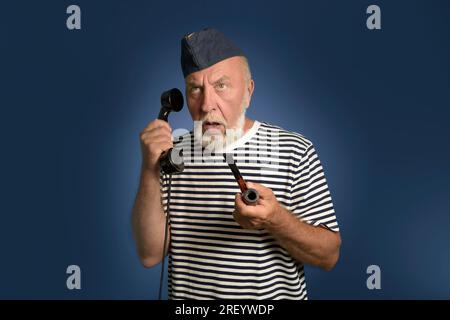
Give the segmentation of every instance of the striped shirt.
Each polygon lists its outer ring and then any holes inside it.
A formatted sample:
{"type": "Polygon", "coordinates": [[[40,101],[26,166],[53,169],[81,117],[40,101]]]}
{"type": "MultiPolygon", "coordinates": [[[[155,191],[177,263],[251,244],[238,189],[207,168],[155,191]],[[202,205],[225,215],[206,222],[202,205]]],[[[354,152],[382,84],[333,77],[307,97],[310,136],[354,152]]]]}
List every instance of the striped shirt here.
{"type": "MultiPolygon", "coordinates": [[[[178,147],[182,147],[185,166],[184,172],[172,176],[170,204],[170,227],[171,232],[169,256],[169,299],[307,299],[307,294],[303,264],[296,261],[274,239],[266,230],[256,230],[244,229],[233,219],[234,195],[241,191],[221,152],[200,157],[202,150],[194,147],[193,132],[174,142],[178,147]]],[[[227,153],[231,153],[245,180],[258,183],[272,189],[279,203],[300,219],[314,226],[322,225],[334,231],[339,230],[335,215],[332,201],[322,166],[311,141],[301,135],[264,122],[254,121],[252,128],[233,144],[227,147],[227,153]]],[[[161,185],[163,206],[167,212],[168,179],[164,175],[161,185]]]]}

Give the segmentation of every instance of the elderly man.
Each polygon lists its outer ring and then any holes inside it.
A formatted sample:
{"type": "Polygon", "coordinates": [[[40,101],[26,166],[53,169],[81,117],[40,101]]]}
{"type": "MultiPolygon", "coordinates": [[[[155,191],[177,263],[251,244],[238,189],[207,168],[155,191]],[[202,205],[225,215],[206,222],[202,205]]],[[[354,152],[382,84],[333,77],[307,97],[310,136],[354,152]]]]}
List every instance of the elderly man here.
{"type": "Polygon", "coordinates": [[[161,261],[165,249],[169,254],[169,298],[174,299],[307,299],[307,295],[303,264],[307,263],[328,270],[332,269],[339,257],[340,237],[331,197],[320,161],[311,141],[300,134],[288,131],[268,123],[250,119],[244,115],[252,97],[254,86],[247,60],[242,51],[216,29],[205,29],[183,37],[181,60],[186,86],[185,93],[190,114],[196,125],[192,132],[173,142],[170,124],[160,120],[153,120],[140,135],[143,157],[140,183],[133,210],[132,222],[139,255],[144,266],[151,267],[161,261]],[[174,143],[184,149],[185,171],[174,176],[171,183],[169,241],[164,249],[164,237],[168,182],[160,173],[159,160],[161,153],[173,147],[174,143]],[[249,186],[259,191],[259,199],[256,205],[248,205],[242,200],[237,183],[224,158],[223,153],[232,154],[249,186]],[[196,143],[202,146],[198,149],[191,147],[196,143]],[[201,156],[195,156],[199,149],[201,156]]]}

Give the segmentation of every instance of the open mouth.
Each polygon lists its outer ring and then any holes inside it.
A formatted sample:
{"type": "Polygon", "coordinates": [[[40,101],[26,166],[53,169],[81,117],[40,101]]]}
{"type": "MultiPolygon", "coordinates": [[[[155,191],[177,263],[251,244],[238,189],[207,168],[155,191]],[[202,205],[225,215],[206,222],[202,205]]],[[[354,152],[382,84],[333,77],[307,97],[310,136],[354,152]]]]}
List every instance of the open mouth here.
{"type": "Polygon", "coordinates": [[[220,130],[222,125],[222,123],[214,121],[205,121],[203,124],[204,131],[205,130],[211,130],[209,129],[216,130],[220,130]]]}
{"type": "Polygon", "coordinates": [[[216,126],[223,125],[219,122],[209,121],[205,121],[204,124],[204,125],[209,126],[216,126]]]}

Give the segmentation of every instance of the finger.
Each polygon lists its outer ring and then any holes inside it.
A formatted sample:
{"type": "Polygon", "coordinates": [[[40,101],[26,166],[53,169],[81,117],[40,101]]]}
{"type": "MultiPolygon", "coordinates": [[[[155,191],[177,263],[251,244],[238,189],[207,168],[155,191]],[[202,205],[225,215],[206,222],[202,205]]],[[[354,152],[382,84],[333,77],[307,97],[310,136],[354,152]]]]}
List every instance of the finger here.
{"type": "Polygon", "coordinates": [[[171,129],[165,126],[151,126],[153,127],[145,128],[141,133],[141,135],[147,134],[151,133],[149,134],[155,133],[159,133],[163,132],[169,134],[167,135],[172,135],[172,133],[171,129]]]}
{"type": "Polygon", "coordinates": [[[161,140],[165,141],[169,141],[173,142],[172,136],[169,134],[165,132],[160,132],[162,133],[150,133],[144,134],[141,136],[141,140],[151,142],[161,140]]]}
{"type": "Polygon", "coordinates": [[[160,149],[167,150],[171,148],[173,148],[173,144],[169,142],[165,141],[157,141],[153,143],[154,148],[160,149]]]}
{"type": "Polygon", "coordinates": [[[170,141],[165,140],[167,139],[161,139],[159,140],[155,140],[143,141],[143,143],[141,143],[141,147],[152,151],[152,153],[158,153],[162,151],[169,150],[167,149],[173,148],[173,143],[170,141]]]}
{"type": "Polygon", "coordinates": [[[237,215],[235,210],[233,213],[233,217],[234,219],[242,228],[247,229],[249,228],[249,224],[247,223],[246,219],[242,218],[238,213],[237,215]]]}
{"type": "Polygon", "coordinates": [[[156,119],[149,123],[148,128],[164,127],[168,129],[170,130],[168,131],[172,131],[172,129],[167,121],[165,121],[160,119],[156,119]]]}
{"type": "Polygon", "coordinates": [[[248,205],[243,201],[241,193],[237,193],[235,196],[235,208],[239,215],[244,216],[250,218],[255,217],[259,217],[259,209],[254,205],[248,205]]]}
{"type": "Polygon", "coordinates": [[[240,211],[241,211],[245,208],[246,204],[244,203],[242,199],[242,195],[241,193],[237,193],[235,196],[235,208],[240,211]]]}
{"type": "Polygon", "coordinates": [[[144,128],[144,131],[147,131],[158,127],[162,127],[167,128],[171,133],[172,129],[168,123],[168,122],[165,121],[160,119],[156,119],[152,121],[144,128]]]}
{"type": "Polygon", "coordinates": [[[172,148],[172,145],[168,143],[161,143],[158,147],[159,154],[160,152],[161,154],[168,150],[172,148]]]}
{"type": "Polygon", "coordinates": [[[235,211],[238,215],[243,216],[247,216],[248,208],[249,206],[245,204],[245,203],[242,198],[242,194],[241,193],[237,193],[235,196],[235,211]]]}
{"type": "Polygon", "coordinates": [[[164,144],[166,145],[162,145],[161,150],[162,148],[162,153],[163,153],[171,149],[172,147],[172,145],[168,144],[164,144]]]}

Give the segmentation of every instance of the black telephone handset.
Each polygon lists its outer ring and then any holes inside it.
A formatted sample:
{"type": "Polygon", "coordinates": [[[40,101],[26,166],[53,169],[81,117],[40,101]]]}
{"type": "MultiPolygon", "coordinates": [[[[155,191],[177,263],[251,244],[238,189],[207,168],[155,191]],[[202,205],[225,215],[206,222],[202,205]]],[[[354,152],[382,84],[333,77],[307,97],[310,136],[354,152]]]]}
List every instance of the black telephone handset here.
{"type": "MultiPolygon", "coordinates": [[[[178,113],[183,107],[183,102],[184,104],[183,96],[180,90],[174,87],[173,89],[163,92],[161,96],[161,109],[159,113],[158,118],[167,122],[169,113],[173,111],[178,113]]],[[[178,173],[184,171],[184,164],[181,158],[175,159],[173,152],[173,148],[172,148],[162,154],[160,158],[160,166],[162,171],[166,174],[178,173]]]]}

